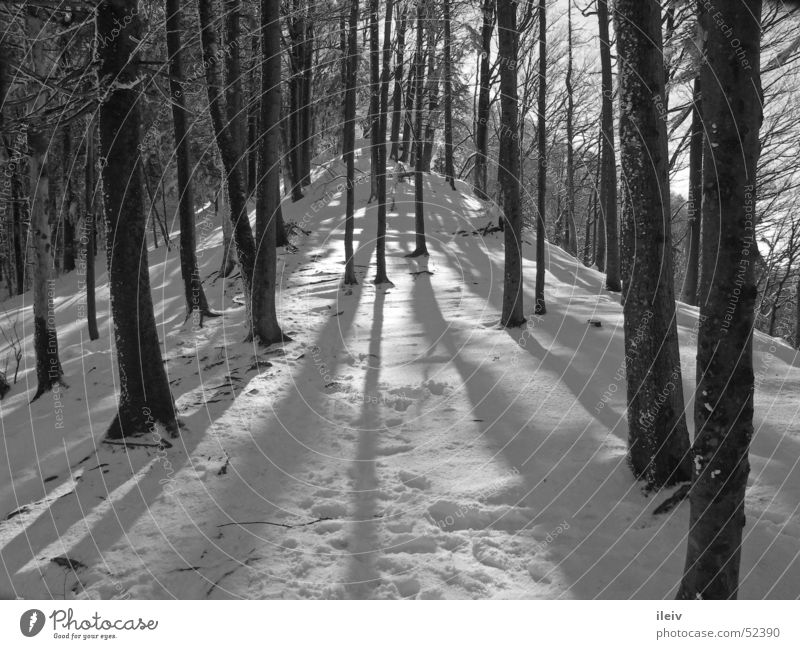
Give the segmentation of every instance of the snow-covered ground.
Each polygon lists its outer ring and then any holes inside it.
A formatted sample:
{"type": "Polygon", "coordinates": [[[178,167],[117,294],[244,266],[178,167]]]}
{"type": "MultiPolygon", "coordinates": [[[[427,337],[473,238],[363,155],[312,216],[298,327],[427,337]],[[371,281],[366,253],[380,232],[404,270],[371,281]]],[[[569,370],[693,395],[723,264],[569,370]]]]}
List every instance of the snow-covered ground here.
{"type": "MultiPolygon", "coordinates": [[[[294,341],[264,351],[245,343],[238,283],[217,279],[222,231],[207,213],[198,228],[200,262],[211,305],[225,313],[199,329],[185,319],[177,250],[150,250],[153,295],[169,376],[185,430],[171,449],[113,447],[100,442],[115,410],[115,376],[105,274],[98,278],[99,341],[89,342],[82,317],[77,274],[57,280],[55,304],[67,388],[29,404],[35,388],[34,358],[28,352],[15,389],[1,403],[3,443],[0,465],[0,594],[29,598],[671,598],[683,567],[689,503],[660,516],[652,512],[670,493],[645,494],[626,466],[622,315],[617,296],[602,290],[602,277],[551,245],[547,262],[547,316],[530,316],[528,328],[508,331],[497,327],[502,296],[502,239],[473,233],[488,222],[486,209],[460,182],[453,193],[437,175],[424,177],[429,261],[403,258],[413,247],[413,183],[399,183],[388,225],[387,265],[394,288],[379,291],[373,286],[376,204],[367,204],[368,183],[357,184],[356,263],[361,284],[348,293],[342,289],[344,200],[333,172],[321,171],[304,201],[285,205],[285,217],[311,233],[296,236],[297,253],[280,253],[280,320],[294,341]],[[589,317],[602,320],[601,328],[587,325],[589,317]]],[[[800,434],[798,427],[800,372],[793,349],[759,333],[755,339],[756,413],[740,597],[797,598],[800,594],[800,434]]],[[[691,412],[697,311],[679,304],[684,390],[691,412]]],[[[1,304],[7,318],[24,323],[26,349],[31,350],[32,322],[30,294],[1,304]]],[[[532,306],[533,238],[526,233],[526,305],[532,306]]]]}

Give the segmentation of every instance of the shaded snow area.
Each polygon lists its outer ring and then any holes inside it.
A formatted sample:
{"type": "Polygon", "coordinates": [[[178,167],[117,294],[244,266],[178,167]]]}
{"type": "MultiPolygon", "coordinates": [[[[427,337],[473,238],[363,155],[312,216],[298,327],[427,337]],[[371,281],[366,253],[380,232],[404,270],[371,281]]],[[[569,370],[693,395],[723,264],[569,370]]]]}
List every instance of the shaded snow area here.
{"type": "MultiPolygon", "coordinates": [[[[1,402],[3,435],[0,469],[0,593],[31,598],[671,598],[677,590],[685,551],[689,502],[659,516],[653,512],[673,491],[645,494],[626,466],[623,333],[619,296],[602,290],[602,276],[551,245],[547,250],[547,316],[530,316],[527,328],[507,331],[498,327],[502,295],[503,235],[475,233],[490,220],[488,207],[470,196],[466,184],[450,190],[439,176],[424,176],[429,260],[405,259],[413,247],[413,182],[398,183],[388,222],[387,265],[394,288],[375,290],[375,203],[367,204],[369,182],[357,184],[355,248],[359,287],[343,290],[344,201],[339,168],[320,169],[304,201],[284,205],[284,217],[304,230],[293,235],[298,251],[279,254],[279,319],[293,341],[259,350],[245,340],[239,282],[219,278],[221,228],[206,211],[198,222],[199,259],[210,303],[225,315],[198,326],[185,318],[177,248],[149,250],[154,303],[172,391],[185,427],[172,448],[111,446],[101,441],[115,411],[117,382],[105,275],[98,277],[100,339],[90,343],[80,311],[79,278],[73,274],[57,280],[55,304],[67,388],[29,404],[35,388],[30,294],[3,303],[4,318],[20,320],[27,352],[14,390],[1,402]]],[[[759,333],[755,338],[756,412],[740,597],[796,598],[800,587],[800,435],[797,416],[800,369],[792,349],[759,333]]],[[[685,395],[691,413],[697,310],[678,305],[685,395]]],[[[526,311],[532,310],[535,267],[532,234],[525,233],[526,311]]]]}

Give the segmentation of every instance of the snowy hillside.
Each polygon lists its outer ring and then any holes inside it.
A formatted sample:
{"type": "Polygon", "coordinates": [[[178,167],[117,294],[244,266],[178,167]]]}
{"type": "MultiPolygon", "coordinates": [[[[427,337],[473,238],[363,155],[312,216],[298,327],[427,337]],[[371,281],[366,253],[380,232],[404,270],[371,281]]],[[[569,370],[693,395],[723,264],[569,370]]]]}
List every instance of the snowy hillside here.
{"type": "MultiPolygon", "coordinates": [[[[190,598],[672,598],[683,570],[688,502],[663,515],[652,512],[672,491],[646,495],[627,469],[622,319],[618,296],[602,290],[603,278],[553,246],[549,247],[546,317],[530,316],[526,330],[498,328],[502,291],[502,238],[474,232],[489,221],[484,207],[461,183],[453,193],[438,175],[424,176],[429,262],[403,258],[413,247],[413,183],[399,183],[388,223],[387,264],[395,288],[382,292],[373,287],[376,204],[366,204],[369,183],[357,185],[356,261],[360,284],[349,295],[342,291],[344,202],[332,173],[321,171],[303,202],[285,204],[284,216],[310,234],[296,234],[297,253],[280,252],[279,320],[294,341],[263,351],[244,343],[243,308],[235,298],[239,284],[219,279],[221,230],[218,223],[198,224],[198,253],[210,303],[225,314],[197,330],[185,318],[177,250],[149,250],[154,300],[169,377],[185,429],[172,448],[110,446],[101,441],[116,407],[114,358],[105,275],[98,278],[99,341],[89,342],[79,308],[78,278],[73,274],[58,280],[55,304],[67,388],[29,404],[35,388],[30,295],[3,303],[4,318],[23,324],[27,354],[16,386],[0,405],[4,438],[0,468],[0,594],[30,598],[161,597],[190,598]]],[[[793,349],[758,333],[755,340],[756,412],[740,590],[741,598],[796,598],[800,581],[800,429],[798,422],[800,371],[793,349]]],[[[692,409],[696,309],[678,305],[686,406],[692,409]]],[[[533,303],[533,239],[526,233],[526,312],[533,303]]]]}

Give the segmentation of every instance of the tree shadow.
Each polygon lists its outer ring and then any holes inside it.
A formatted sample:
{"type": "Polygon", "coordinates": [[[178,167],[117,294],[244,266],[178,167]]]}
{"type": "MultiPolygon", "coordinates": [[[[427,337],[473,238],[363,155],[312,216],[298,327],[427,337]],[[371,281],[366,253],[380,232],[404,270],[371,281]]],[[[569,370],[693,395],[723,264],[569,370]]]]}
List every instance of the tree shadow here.
{"type": "Polygon", "coordinates": [[[358,435],[357,452],[353,468],[354,477],[352,526],[349,535],[348,547],[350,552],[345,589],[348,595],[355,599],[367,599],[380,582],[379,574],[375,567],[376,556],[381,552],[378,532],[381,520],[376,518],[378,483],[376,472],[376,438],[383,429],[378,397],[381,368],[381,343],[385,295],[383,291],[377,291],[375,295],[372,326],[370,334],[369,357],[364,383],[364,397],[361,415],[357,423],[358,435]]]}

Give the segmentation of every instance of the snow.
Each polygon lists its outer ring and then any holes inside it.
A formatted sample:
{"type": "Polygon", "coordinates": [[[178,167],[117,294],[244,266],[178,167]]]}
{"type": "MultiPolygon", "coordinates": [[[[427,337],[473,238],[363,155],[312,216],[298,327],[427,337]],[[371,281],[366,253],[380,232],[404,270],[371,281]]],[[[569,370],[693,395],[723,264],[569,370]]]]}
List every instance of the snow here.
{"type": "MultiPolygon", "coordinates": [[[[150,250],[154,302],[171,385],[185,428],[172,448],[113,446],[100,442],[115,410],[116,373],[109,319],[107,277],[98,277],[99,341],[89,342],[79,312],[76,274],[57,280],[55,305],[67,388],[60,393],[64,427],[57,427],[51,394],[29,405],[35,386],[30,295],[4,302],[6,316],[24,325],[25,356],[18,383],[0,405],[4,438],[0,468],[0,594],[30,598],[673,598],[683,569],[689,503],[657,517],[651,512],[671,493],[645,494],[627,467],[622,313],[617,296],[602,290],[602,276],[553,246],[547,247],[547,316],[530,316],[527,328],[507,331],[498,327],[502,295],[502,237],[475,235],[491,214],[460,181],[455,193],[436,175],[424,176],[429,260],[406,260],[413,247],[413,180],[398,184],[388,224],[387,266],[394,288],[373,287],[376,204],[367,204],[369,183],[357,183],[356,269],[361,283],[348,294],[341,288],[344,231],[343,198],[335,187],[341,164],[320,172],[304,201],[284,204],[285,217],[311,232],[297,237],[298,252],[279,254],[279,318],[293,342],[263,350],[245,343],[239,283],[218,279],[220,223],[200,233],[200,263],[211,304],[225,314],[198,329],[185,319],[177,248],[150,250]]],[[[800,581],[800,480],[796,397],[800,376],[794,351],[778,340],[755,335],[756,409],[740,597],[797,598],[800,581]]],[[[687,413],[692,413],[697,310],[680,304],[678,314],[687,413]]],[[[533,305],[534,237],[525,233],[526,309],[533,305]]]]}

